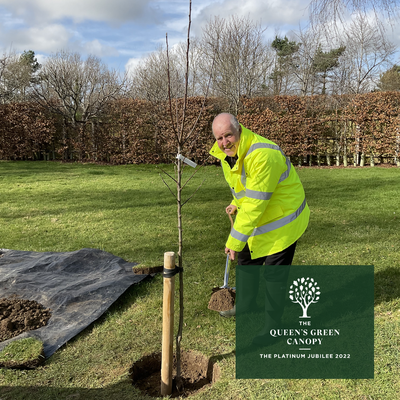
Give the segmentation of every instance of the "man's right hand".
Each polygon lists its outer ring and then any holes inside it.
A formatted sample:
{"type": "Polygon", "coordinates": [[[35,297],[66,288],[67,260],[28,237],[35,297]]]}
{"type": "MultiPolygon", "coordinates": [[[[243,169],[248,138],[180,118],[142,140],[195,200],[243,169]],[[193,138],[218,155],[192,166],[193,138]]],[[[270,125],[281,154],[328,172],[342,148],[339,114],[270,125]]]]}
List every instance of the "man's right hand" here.
{"type": "Polygon", "coordinates": [[[226,207],[226,213],[230,215],[233,215],[237,213],[237,207],[234,205],[230,204],[230,205],[226,207]]]}

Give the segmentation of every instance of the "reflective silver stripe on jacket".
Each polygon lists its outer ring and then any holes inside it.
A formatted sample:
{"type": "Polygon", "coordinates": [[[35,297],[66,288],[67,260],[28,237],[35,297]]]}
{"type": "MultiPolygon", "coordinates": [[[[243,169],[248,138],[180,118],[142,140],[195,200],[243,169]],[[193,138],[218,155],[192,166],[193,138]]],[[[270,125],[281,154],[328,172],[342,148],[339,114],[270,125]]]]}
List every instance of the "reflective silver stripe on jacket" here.
{"type": "Polygon", "coordinates": [[[248,238],[250,237],[249,235],[245,235],[237,231],[233,228],[232,227],[230,234],[232,237],[242,242],[247,242],[248,238]]]}
{"type": "Polygon", "coordinates": [[[260,200],[269,200],[271,197],[273,193],[271,192],[266,192],[256,191],[248,189],[246,189],[245,192],[245,196],[249,198],[260,200]]]}
{"type": "Polygon", "coordinates": [[[234,238],[242,242],[247,242],[250,236],[255,236],[269,232],[282,227],[290,223],[296,219],[301,213],[304,209],[306,205],[306,198],[304,200],[298,209],[293,213],[287,216],[280,219],[259,227],[255,228],[251,235],[246,235],[239,232],[233,228],[231,230],[230,235],[234,238]]]}
{"type": "MultiPolygon", "coordinates": [[[[266,148],[275,150],[280,151],[283,156],[285,157],[286,161],[287,170],[281,175],[279,180],[278,183],[279,184],[289,176],[291,168],[291,163],[289,159],[285,156],[282,150],[279,146],[266,143],[256,143],[252,145],[251,145],[247,153],[246,154],[245,158],[251,153],[255,150],[260,149],[266,148]]],[[[244,161],[243,164],[241,175],[241,181],[244,187],[246,187],[246,175],[244,165],[244,161]]]]}
{"type": "Polygon", "coordinates": [[[241,181],[243,186],[245,187],[246,185],[246,175],[244,165],[244,160],[243,163],[241,175],[241,181]]]}
{"type": "Polygon", "coordinates": [[[259,227],[256,227],[253,232],[251,236],[255,236],[269,232],[282,227],[290,223],[296,219],[301,213],[304,209],[306,205],[306,199],[304,199],[304,200],[299,208],[293,213],[287,216],[280,219],[259,227]]]}
{"type": "Polygon", "coordinates": [[[232,188],[230,188],[233,196],[237,199],[240,199],[246,196],[246,192],[245,191],[235,192],[236,191],[232,188]]]}
{"type": "Polygon", "coordinates": [[[284,155],[280,147],[276,145],[274,145],[267,143],[256,143],[252,145],[251,145],[245,157],[246,157],[252,152],[255,150],[265,148],[277,150],[279,151],[284,155]]]}
{"type": "Polygon", "coordinates": [[[271,197],[273,193],[271,192],[264,192],[247,189],[243,191],[237,192],[232,188],[231,189],[232,195],[237,199],[242,199],[240,198],[246,197],[259,200],[269,200],[271,197]]]}
{"type": "Polygon", "coordinates": [[[280,183],[288,177],[290,173],[291,168],[291,164],[290,160],[286,157],[286,161],[287,169],[281,176],[278,182],[278,184],[280,183]]]}

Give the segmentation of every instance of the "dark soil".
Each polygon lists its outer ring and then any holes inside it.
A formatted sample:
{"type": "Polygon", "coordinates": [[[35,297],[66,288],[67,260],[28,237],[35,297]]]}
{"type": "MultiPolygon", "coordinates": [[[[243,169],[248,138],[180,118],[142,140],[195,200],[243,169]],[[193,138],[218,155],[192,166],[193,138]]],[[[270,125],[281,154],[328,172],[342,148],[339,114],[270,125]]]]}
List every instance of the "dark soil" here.
{"type": "Polygon", "coordinates": [[[8,298],[0,298],[0,342],[1,342],[14,337],[26,331],[34,330],[46,325],[51,316],[50,309],[45,309],[44,306],[37,302],[32,300],[21,299],[14,295],[8,298]]]}
{"type": "Polygon", "coordinates": [[[144,275],[142,274],[148,275],[156,273],[162,273],[163,271],[163,266],[160,266],[156,267],[133,267],[132,269],[134,273],[140,275],[144,275]]]}
{"type": "MultiPolygon", "coordinates": [[[[206,357],[200,354],[192,352],[182,352],[181,357],[181,376],[183,383],[183,392],[178,392],[175,385],[176,371],[176,361],[174,358],[173,380],[174,382],[172,390],[171,399],[179,396],[187,397],[212,384],[218,380],[220,376],[220,372],[219,367],[206,357]]],[[[133,385],[139,389],[144,394],[153,397],[161,397],[161,353],[145,356],[132,365],[130,371],[130,375],[133,385]]]]}
{"type": "Polygon", "coordinates": [[[216,311],[226,311],[232,309],[235,303],[235,298],[236,294],[235,290],[228,288],[222,289],[218,288],[214,288],[213,293],[211,297],[208,305],[208,309],[216,311]]]}

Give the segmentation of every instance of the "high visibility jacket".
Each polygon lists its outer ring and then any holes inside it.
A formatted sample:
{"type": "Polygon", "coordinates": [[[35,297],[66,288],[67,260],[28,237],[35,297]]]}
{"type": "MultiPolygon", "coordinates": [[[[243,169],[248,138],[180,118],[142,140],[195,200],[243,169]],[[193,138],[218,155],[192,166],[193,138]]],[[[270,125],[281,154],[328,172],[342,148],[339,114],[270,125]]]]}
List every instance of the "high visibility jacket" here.
{"type": "Polygon", "coordinates": [[[220,158],[225,178],[231,189],[233,196],[232,204],[238,206],[238,211],[233,228],[226,243],[226,247],[235,251],[241,251],[247,242],[249,246],[252,259],[273,254],[282,251],[299,239],[307,227],[310,213],[302,184],[294,168],[289,160],[275,143],[252,132],[242,126],[242,132],[240,138],[237,154],[238,159],[232,170],[226,159],[226,154],[220,150],[216,142],[209,153],[219,159],[220,158]]]}

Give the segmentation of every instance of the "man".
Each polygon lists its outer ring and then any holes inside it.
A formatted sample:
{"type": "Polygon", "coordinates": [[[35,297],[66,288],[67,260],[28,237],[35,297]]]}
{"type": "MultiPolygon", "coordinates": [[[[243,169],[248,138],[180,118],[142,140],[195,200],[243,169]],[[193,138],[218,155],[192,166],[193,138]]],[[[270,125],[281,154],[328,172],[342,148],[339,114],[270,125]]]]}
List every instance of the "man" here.
{"type": "MultiPolygon", "coordinates": [[[[275,143],[252,132],[241,125],[233,115],[226,113],[221,113],[213,120],[212,129],[216,142],[209,153],[220,160],[225,178],[231,189],[233,200],[226,210],[227,214],[236,214],[235,222],[226,243],[225,251],[233,261],[238,255],[238,265],[268,265],[264,270],[267,292],[265,298],[266,330],[278,326],[283,312],[286,284],[297,241],[307,228],[310,214],[303,187],[295,170],[280,148],[275,143]]],[[[258,278],[254,276],[254,269],[250,268],[243,273],[244,285],[251,289],[245,299],[238,296],[238,302],[247,310],[255,309],[259,283],[258,278]]],[[[221,316],[228,317],[235,315],[235,307],[231,311],[221,312],[221,316]]]]}

